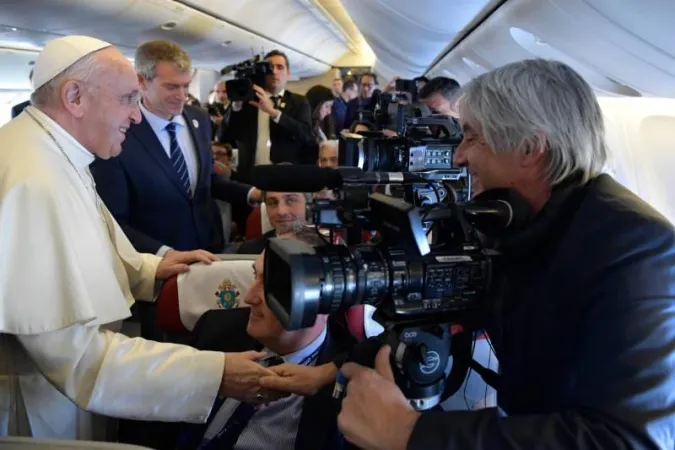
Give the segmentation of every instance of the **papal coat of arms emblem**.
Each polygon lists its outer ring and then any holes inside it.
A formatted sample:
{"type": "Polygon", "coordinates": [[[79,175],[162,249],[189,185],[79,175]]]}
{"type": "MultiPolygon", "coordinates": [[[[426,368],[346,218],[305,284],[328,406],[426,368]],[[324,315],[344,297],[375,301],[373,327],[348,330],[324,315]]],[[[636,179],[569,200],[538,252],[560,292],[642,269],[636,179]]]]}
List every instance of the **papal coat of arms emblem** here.
{"type": "Polygon", "coordinates": [[[216,301],[218,309],[229,309],[234,308],[238,306],[238,299],[240,295],[239,289],[234,285],[232,283],[230,279],[226,279],[221,282],[218,288],[218,290],[215,294],[217,301],[216,301]]]}

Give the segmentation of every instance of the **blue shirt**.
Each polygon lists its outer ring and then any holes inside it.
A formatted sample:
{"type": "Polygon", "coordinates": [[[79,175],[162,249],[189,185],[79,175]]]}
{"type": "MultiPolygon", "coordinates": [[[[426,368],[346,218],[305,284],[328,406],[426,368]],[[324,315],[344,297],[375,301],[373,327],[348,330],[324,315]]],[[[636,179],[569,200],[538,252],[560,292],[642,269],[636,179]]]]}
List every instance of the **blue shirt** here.
{"type": "MultiPolygon", "coordinates": [[[[266,405],[259,407],[242,432],[234,448],[236,450],[290,450],[294,448],[303,405],[304,397],[296,395],[292,395],[266,405]]],[[[214,416],[205,433],[202,442],[202,447],[216,436],[228,421],[240,402],[233,399],[227,399],[214,416]]],[[[314,365],[321,347],[326,337],[327,329],[325,327],[321,334],[307,346],[295,352],[283,357],[285,362],[297,364],[314,365]]],[[[274,353],[264,348],[263,352],[268,356],[274,353]]]]}
{"type": "Polygon", "coordinates": [[[350,124],[346,124],[348,107],[346,101],[341,97],[336,98],[333,104],[331,113],[335,126],[335,130],[338,135],[343,129],[348,129],[350,124]]]}

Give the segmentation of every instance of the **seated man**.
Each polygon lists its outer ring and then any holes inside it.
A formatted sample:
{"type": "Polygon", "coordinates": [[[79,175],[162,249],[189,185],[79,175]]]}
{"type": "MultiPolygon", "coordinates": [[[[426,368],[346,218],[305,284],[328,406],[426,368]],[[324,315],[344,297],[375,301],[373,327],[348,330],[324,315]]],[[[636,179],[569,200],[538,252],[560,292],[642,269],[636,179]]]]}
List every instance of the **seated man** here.
{"type": "Polygon", "coordinates": [[[306,223],[306,206],[311,200],[311,195],[303,193],[273,192],[261,192],[261,198],[266,207],[268,217],[273,229],[265,233],[260,238],[244,242],[237,251],[238,254],[260,254],[265,248],[267,242],[270,238],[293,232],[303,227],[306,223]]]}
{"type": "MultiPolygon", "coordinates": [[[[318,166],[324,168],[335,168],[339,166],[338,157],[339,145],[337,140],[327,140],[319,143],[319,153],[318,166]]],[[[332,190],[325,189],[321,191],[313,193],[312,197],[315,199],[334,199],[334,194],[332,190]]]]}
{"type": "MultiPolygon", "coordinates": [[[[332,399],[332,384],[307,397],[293,395],[273,401],[264,406],[256,408],[231,399],[216,403],[206,425],[186,425],[178,446],[181,450],[198,448],[287,450],[294,449],[313,450],[337,448],[340,442],[337,429],[337,418],[338,410],[332,399]]],[[[310,366],[321,366],[351,348],[355,341],[344,327],[335,320],[324,315],[319,315],[313,327],[289,332],[283,328],[266,304],[263,282],[264,252],[254,262],[255,280],[243,299],[251,307],[231,310],[211,310],[200,319],[194,331],[195,347],[205,349],[259,349],[268,355],[263,361],[276,357],[277,361],[310,366]]],[[[323,241],[313,230],[305,229],[288,238],[299,239],[313,246],[322,245],[323,241]]],[[[258,395],[265,396],[269,394],[263,391],[258,395]]]]}
{"type": "Polygon", "coordinates": [[[318,163],[319,167],[324,167],[333,168],[338,167],[338,154],[339,146],[337,140],[327,140],[320,143],[319,148],[319,156],[318,163]]]}

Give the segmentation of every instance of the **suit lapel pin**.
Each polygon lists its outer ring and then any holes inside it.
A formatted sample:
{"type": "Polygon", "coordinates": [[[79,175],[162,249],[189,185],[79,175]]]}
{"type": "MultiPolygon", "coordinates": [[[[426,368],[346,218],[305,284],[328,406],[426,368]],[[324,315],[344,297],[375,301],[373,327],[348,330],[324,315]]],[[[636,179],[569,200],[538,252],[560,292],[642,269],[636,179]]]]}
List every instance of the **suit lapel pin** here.
{"type": "Polygon", "coordinates": [[[283,102],[281,102],[279,106],[280,110],[281,109],[285,108],[286,104],[283,102]]]}
{"type": "Polygon", "coordinates": [[[199,123],[195,118],[194,120],[193,118],[192,123],[195,128],[199,128],[199,123]]]}

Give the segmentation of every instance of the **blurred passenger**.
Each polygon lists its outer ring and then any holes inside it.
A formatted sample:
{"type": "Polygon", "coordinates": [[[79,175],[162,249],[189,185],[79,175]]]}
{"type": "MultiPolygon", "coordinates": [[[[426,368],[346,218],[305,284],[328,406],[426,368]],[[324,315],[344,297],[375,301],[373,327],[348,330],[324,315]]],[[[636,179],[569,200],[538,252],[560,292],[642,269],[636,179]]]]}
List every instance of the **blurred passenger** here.
{"type": "Polygon", "coordinates": [[[343,82],[342,78],[337,78],[333,80],[332,87],[332,92],[335,99],[339,98],[341,96],[343,88],[343,82]]]}
{"type": "Polygon", "coordinates": [[[373,73],[367,73],[361,76],[360,85],[360,95],[349,102],[346,117],[346,124],[350,124],[357,120],[361,120],[359,116],[360,112],[372,113],[374,110],[376,105],[377,95],[374,95],[378,84],[377,76],[373,73]]]}
{"type": "Polygon", "coordinates": [[[315,141],[320,143],[326,140],[335,138],[334,126],[330,117],[332,107],[334,98],[330,89],[324,86],[318,85],[309,89],[306,95],[308,101],[312,112],[312,130],[314,134],[315,141]]]}
{"type": "Polygon", "coordinates": [[[445,77],[437,77],[428,82],[419,92],[420,100],[425,104],[436,114],[440,114],[453,117],[458,118],[458,114],[456,108],[456,103],[459,97],[460,85],[456,80],[445,77]]]}
{"type": "Polygon", "coordinates": [[[334,126],[337,133],[349,128],[350,123],[347,123],[347,119],[348,103],[358,96],[358,86],[354,80],[349,79],[344,82],[341,95],[334,100],[331,113],[334,126]]]}

